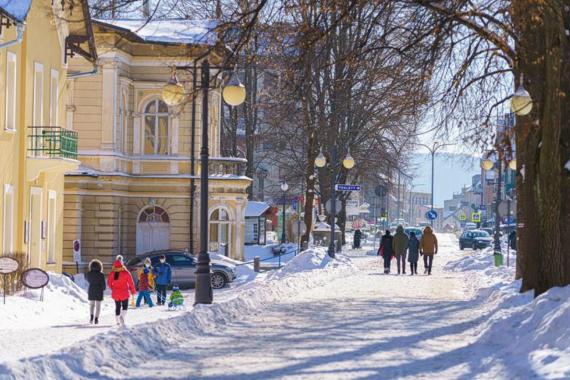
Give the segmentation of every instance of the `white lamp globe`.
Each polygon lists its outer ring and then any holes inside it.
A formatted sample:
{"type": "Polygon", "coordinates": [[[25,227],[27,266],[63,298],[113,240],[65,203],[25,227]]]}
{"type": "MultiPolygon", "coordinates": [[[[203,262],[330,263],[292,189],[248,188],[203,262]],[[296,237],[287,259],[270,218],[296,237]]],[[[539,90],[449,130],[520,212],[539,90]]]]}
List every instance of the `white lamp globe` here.
{"type": "Polygon", "coordinates": [[[326,159],[322,151],[322,147],[318,155],[315,160],[315,165],[320,168],[323,168],[326,164],[326,159]]]}
{"type": "Polygon", "coordinates": [[[520,85],[515,92],[512,97],[511,102],[511,110],[516,114],[520,116],[526,115],[530,113],[533,107],[532,99],[530,95],[522,85],[520,85]]]}
{"type": "Polygon", "coordinates": [[[282,191],[286,192],[289,188],[288,184],[284,181],[281,185],[281,187],[282,191]]]}
{"type": "Polygon", "coordinates": [[[347,155],[343,161],[343,166],[347,169],[352,169],[355,165],[355,161],[351,155],[350,156],[350,152],[349,151],[347,155]]]}
{"type": "Polygon", "coordinates": [[[487,171],[491,170],[494,166],[494,162],[490,159],[488,158],[481,160],[481,168],[486,171],[487,171]]]}
{"type": "Polygon", "coordinates": [[[173,76],[166,85],[163,86],[161,94],[162,99],[166,104],[170,106],[174,106],[178,105],[182,103],[185,97],[185,92],[183,87],[177,80],[175,76],[173,76]]]}
{"type": "Polygon", "coordinates": [[[509,161],[508,165],[509,169],[514,170],[512,171],[516,171],[517,167],[517,160],[515,159],[513,159],[509,161]]]}
{"type": "Polygon", "coordinates": [[[225,102],[231,106],[239,106],[244,102],[246,97],[246,93],[245,86],[238,80],[237,76],[233,75],[227,85],[223,88],[222,95],[225,102]]]}

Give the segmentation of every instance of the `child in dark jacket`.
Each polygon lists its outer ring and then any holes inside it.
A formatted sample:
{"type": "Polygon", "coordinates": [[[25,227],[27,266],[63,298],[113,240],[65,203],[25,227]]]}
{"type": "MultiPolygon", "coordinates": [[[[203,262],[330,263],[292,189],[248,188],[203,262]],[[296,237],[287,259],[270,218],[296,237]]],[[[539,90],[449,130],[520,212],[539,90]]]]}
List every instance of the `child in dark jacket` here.
{"type": "Polygon", "coordinates": [[[151,298],[151,293],[153,289],[151,283],[151,277],[153,276],[151,270],[151,261],[147,258],[143,268],[139,275],[138,282],[138,289],[139,293],[136,302],[136,306],[138,309],[143,298],[148,305],[153,308],[154,305],[151,298]]]}
{"type": "Polygon", "coordinates": [[[90,305],[90,323],[98,324],[101,307],[101,303],[103,299],[103,293],[106,288],[106,281],[105,276],[102,272],[103,268],[101,261],[97,260],[92,260],[89,264],[89,272],[85,276],[86,281],[89,283],[88,292],[88,298],[90,305]]]}

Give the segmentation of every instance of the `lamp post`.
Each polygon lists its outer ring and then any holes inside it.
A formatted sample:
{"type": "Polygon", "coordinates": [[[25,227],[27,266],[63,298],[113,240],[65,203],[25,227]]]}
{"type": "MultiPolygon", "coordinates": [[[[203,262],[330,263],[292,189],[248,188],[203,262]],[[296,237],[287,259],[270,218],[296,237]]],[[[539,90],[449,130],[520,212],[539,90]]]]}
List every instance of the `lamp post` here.
{"type": "Polygon", "coordinates": [[[286,239],[286,233],[285,229],[286,217],[286,197],[287,191],[289,188],[288,184],[284,181],[283,181],[281,185],[281,190],[283,191],[282,216],[282,230],[281,243],[285,245],[286,239]]]}
{"type": "MultiPolygon", "coordinates": [[[[200,65],[201,78],[199,87],[196,82],[198,68],[195,61],[193,66],[186,66],[174,67],[172,75],[169,81],[162,89],[162,98],[169,106],[181,105],[186,97],[184,88],[178,81],[176,74],[176,69],[181,69],[191,71],[193,76],[193,92],[200,88],[202,92],[202,124],[200,157],[201,161],[200,196],[200,249],[197,260],[196,277],[195,304],[211,304],[213,300],[213,294],[211,284],[210,261],[208,250],[208,187],[209,183],[208,170],[209,154],[208,131],[209,119],[208,115],[209,105],[210,72],[211,66],[206,58],[200,65]]],[[[234,75],[222,91],[222,96],[225,101],[232,106],[236,106],[244,102],[246,94],[245,88],[234,75]]],[[[194,126],[195,112],[192,112],[194,126]]],[[[215,67],[219,70],[224,68],[215,67]]]]}
{"type": "MultiPolygon", "coordinates": [[[[432,212],[434,209],[434,169],[435,155],[439,149],[452,144],[446,144],[435,141],[431,147],[427,145],[423,144],[416,144],[422,146],[428,149],[431,155],[431,203],[430,207],[432,212]]],[[[431,226],[433,229],[434,222],[433,218],[431,221],[431,226]]]]}
{"type": "MultiPolygon", "coordinates": [[[[481,161],[480,165],[482,170],[481,187],[481,204],[480,206],[485,204],[484,195],[484,184],[486,180],[486,173],[494,167],[494,163],[491,159],[487,157],[487,158],[481,160],[481,161]]],[[[488,219],[487,210],[485,213],[486,220],[488,219]]]]}
{"type": "MultiPolygon", "coordinates": [[[[337,176],[338,156],[337,147],[333,144],[331,148],[331,160],[330,164],[331,168],[331,199],[330,197],[331,205],[331,240],[329,246],[328,253],[331,258],[335,258],[335,239],[336,195],[336,182],[337,176]]],[[[355,164],[353,157],[348,152],[346,157],[342,161],[343,166],[347,169],[353,168],[355,164]]],[[[321,150],[315,161],[315,165],[320,168],[323,168],[327,162],[321,148],[321,150]]]]}

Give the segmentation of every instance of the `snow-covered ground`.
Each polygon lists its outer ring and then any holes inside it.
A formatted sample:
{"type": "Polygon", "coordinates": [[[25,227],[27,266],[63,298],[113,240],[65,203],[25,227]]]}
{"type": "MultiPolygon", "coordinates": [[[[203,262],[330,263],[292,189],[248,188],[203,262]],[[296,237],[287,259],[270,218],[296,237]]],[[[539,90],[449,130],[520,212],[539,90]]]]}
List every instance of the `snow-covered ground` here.
{"type": "Polygon", "coordinates": [[[129,311],[129,329],[121,330],[112,325],[112,311],[107,304],[103,326],[93,327],[85,324],[86,307],[81,289],[66,282],[46,293],[46,303],[57,297],[65,299],[41,311],[37,301],[8,299],[45,316],[13,319],[13,328],[0,334],[0,343],[7,353],[0,351],[0,379],[124,378],[293,379],[390,379],[394,378],[491,379],[570,378],[570,288],[553,289],[534,300],[531,294],[519,294],[513,267],[494,268],[491,251],[458,251],[456,236],[442,234],[432,276],[384,275],[380,261],[371,245],[355,250],[348,249],[334,261],[327,257],[324,249],[311,250],[292,259],[281,270],[258,274],[245,265],[240,268],[240,280],[224,291],[215,293],[215,304],[172,313],[156,308],[129,311]]]}

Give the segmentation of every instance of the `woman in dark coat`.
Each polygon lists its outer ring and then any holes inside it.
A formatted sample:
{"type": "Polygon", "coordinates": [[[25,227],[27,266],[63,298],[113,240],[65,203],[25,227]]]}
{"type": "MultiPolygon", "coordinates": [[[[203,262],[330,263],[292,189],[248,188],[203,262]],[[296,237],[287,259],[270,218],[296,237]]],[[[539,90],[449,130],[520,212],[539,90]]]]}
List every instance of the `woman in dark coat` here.
{"type": "Polygon", "coordinates": [[[410,232],[410,237],[408,243],[408,260],[410,263],[411,275],[417,274],[417,264],[419,260],[419,246],[420,242],[417,238],[414,232],[410,232]]]}
{"type": "Polygon", "coordinates": [[[381,250],[384,261],[384,273],[389,275],[390,271],[390,266],[393,255],[393,238],[389,230],[386,230],[385,234],[382,237],[379,250],[381,250]]]}
{"type": "Polygon", "coordinates": [[[103,268],[101,261],[97,260],[92,260],[89,264],[89,272],[84,276],[89,284],[88,293],[88,298],[90,305],[90,323],[98,324],[101,307],[101,303],[103,299],[103,293],[106,288],[106,281],[105,276],[102,272],[103,268]]]}

